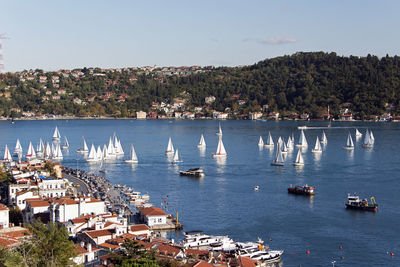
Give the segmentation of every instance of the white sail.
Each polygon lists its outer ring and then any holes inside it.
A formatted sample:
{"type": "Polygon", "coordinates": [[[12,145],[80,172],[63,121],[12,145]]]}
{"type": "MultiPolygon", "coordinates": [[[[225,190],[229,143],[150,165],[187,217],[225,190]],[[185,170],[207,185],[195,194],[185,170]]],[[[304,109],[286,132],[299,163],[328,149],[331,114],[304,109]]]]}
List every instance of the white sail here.
{"type": "Polygon", "coordinates": [[[44,144],[42,139],[40,137],[40,139],[36,152],[39,153],[43,153],[44,151],[44,144]]]}
{"type": "Polygon", "coordinates": [[[103,155],[100,145],[99,145],[96,152],[96,157],[97,161],[99,161],[103,160],[103,155]]]}
{"type": "Polygon", "coordinates": [[[282,154],[282,150],[280,149],[280,145],[281,144],[277,143],[276,153],[276,157],[275,158],[271,163],[271,165],[279,166],[283,166],[284,164],[284,159],[282,154]]]}
{"type": "Polygon", "coordinates": [[[215,134],[218,136],[222,136],[223,135],[222,130],[220,123],[219,124],[219,131],[215,134]]]}
{"type": "Polygon", "coordinates": [[[354,149],[354,145],[350,132],[349,132],[346,143],[346,146],[342,147],[345,149],[350,150],[354,149]]]}
{"type": "Polygon", "coordinates": [[[303,130],[301,130],[301,131],[298,144],[296,144],[296,147],[302,147],[304,148],[308,146],[308,144],[303,130]]]}
{"type": "Polygon", "coordinates": [[[328,140],[327,142],[327,138],[325,133],[323,130],[322,134],[321,143],[323,144],[327,144],[328,140]]]}
{"type": "Polygon", "coordinates": [[[319,137],[317,136],[315,144],[314,149],[312,149],[313,154],[314,153],[318,153],[322,152],[321,143],[320,145],[319,137]]]}
{"type": "Polygon", "coordinates": [[[201,134],[201,137],[198,145],[196,146],[199,148],[205,148],[206,146],[205,140],[203,134],[201,134]]]}
{"type": "Polygon", "coordinates": [[[12,161],[12,157],[7,145],[6,143],[4,155],[3,159],[6,161],[10,162],[12,161]]]}
{"type": "Polygon", "coordinates": [[[135,151],[134,145],[132,143],[130,153],[130,158],[126,160],[125,161],[125,162],[130,163],[138,163],[138,159],[135,151]]]}
{"type": "Polygon", "coordinates": [[[51,148],[48,142],[46,142],[46,144],[44,152],[44,158],[46,159],[50,159],[51,157],[51,153],[52,155],[51,150],[51,148]]]}
{"type": "Polygon", "coordinates": [[[270,148],[274,147],[274,143],[270,132],[269,131],[268,136],[266,143],[264,143],[264,147],[269,148],[270,148]]]}
{"type": "Polygon", "coordinates": [[[124,151],[120,142],[120,139],[119,141],[118,139],[117,144],[116,154],[121,156],[124,155],[124,151]]]}
{"type": "Polygon", "coordinates": [[[97,155],[97,152],[95,148],[94,144],[92,144],[89,154],[86,160],[89,162],[92,162],[97,160],[96,153],[97,155]]]}
{"type": "Polygon", "coordinates": [[[64,136],[64,145],[61,147],[64,149],[68,149],[69,148],[69,144],[68,140],[66,136],[64,136]]]}
{"type": "Polygon", "coordinates": [[[107,150],[109,157],[113,157],[111,156],[115,157],[115,154],[116,156],[115,149],[111,138],[110,136],[109,143],[107,149],[107,150]]]}
{"type": "Polygon", "coordinates": [[[372,131],[370,129],[370,138],[372,143],[374,143],[375,139],[372,131]]]}
{"type": "Polygon", "coordinates": [[[166,153],[168,154],[172,154],[174,152],[174,148],[172,143],[171,136],[169,139],[167,148],[166,153]]]}
{"type": "Polygon", "coordinates": [[[35,151],[31,142],[29,144],[28,151],[26,157],[29,158],[35,158],[36,156],[36,155],[35,151]]]}
{"type": "Polygon", "coordinates": [[[281,149],[282,153],[287,153],[288,151],[288,146],[287,148],[286,144],[284,140],[282,140],[281,149]]]}
{"type": "Polygon", "coordinates": [[[22,154],[23,150],[20,142],[19,139],[17,139],[15,148],[14,149],[13,154],[16,156],[18,156],[18,154],[22,154]]]}
{"type": "Polygon", "coordinates": [[[362,133],[360,132],[359,131],[356,127],[355,132],[355,134],[356,138],[361,137],[362,137],[362,133]]]}
{"type": "Polygon", "coordinates": [[[219,136],[219,139],[217,149],[215,154],[213,154],[213,157],[222,157],[227,155],[222,139],[222,136],[219,136]]]}
{"type": "Polygon", "coordinates": [[[287,145],[286,145],[288,150],[290,150],[290,151],[294,149],[294,142],[291,137],[290,135],[288,138],[287,145]]]}
{"type": "Polygon", "coordinates": [[[263,145],[264,147],[264,142],[262,138],[262,136],[260,136],[258,144],[258,146],[262,147],[263,145]]]}
{"type": "Polygon", "coordinates": [[[172,163],[181,163],[182,161],[179,156],[179,152],[177,148],[175,151],[175,152],[172,163]]]}
{"type": "Polygon", "coordinates": [[[372,147],[373,145],[373,141],[371,139],[370,134],[367,128],[365,135],[363,143],[363,147],[372,147]]]}
{"type": "Polygon", "coordinates": [[[304,161],[303,157],[301,153],[301,150],[299,149],[294,163],[292,164],[296,166],[300,166],[304,165],[304,161]]]}
{"type": "Polygon", "coordinates": [[[62,160],[63,158],[63,157],[60,145],[61,144],[57,143],[54,149],[54,151],[52,155],[52,159],[57,160],[62,160]]]}
{"type": "Polygon", "coordinates": [[[53,134],[53,140],[56,141],[60,141],[60,136],[61,138],[60,133],[57,126],[56,127],[53,134]]]}

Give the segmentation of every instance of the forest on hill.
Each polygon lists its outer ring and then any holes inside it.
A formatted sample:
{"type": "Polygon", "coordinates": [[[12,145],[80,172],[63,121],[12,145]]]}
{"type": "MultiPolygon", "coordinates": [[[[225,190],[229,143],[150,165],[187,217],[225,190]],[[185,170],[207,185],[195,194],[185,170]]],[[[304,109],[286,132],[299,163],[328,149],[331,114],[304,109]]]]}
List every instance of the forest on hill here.
{"type": "Polygon", "coordinates": [[[110,71],[98,69],[84,69],[44,73],[40,70],[0,74],[0,115],[13,116],[11,108],[42,114],[54,114],[132,116],[137,110],[150,111],[155,102],[172,104],[175,97],[185,98],[185,104],[179,107],[179,111],[193,111],[195,107],[202,107],[206,110],[223,111],[227,110],[233,114],[245,114],[252,111],[260,111],[263,105],[268,105],[269,111],[277,111],[282,114],[295,113],[309,113],[312,118],[321,118],[329,105],[332,114],[338,114],[344,103],[350,103],[351,111],[360,118],[365,118],[371,115],[379,115],[389,111],[395,115],[399,115],[400,85],[400,56],[378,58],[371,55],[365,57],[347,56],[339,56],[334,53],[314,52],[301,52],[292,55],[263,60],[253,65],[240,67],[219,67],[200,72],[183,75],[166,75],[159,69],[145,71],[138,69],[123,69],[119,71],[110,71]],[[215,96],[215,102],[207,104],[204,99],[209,96],[215,96]],[[60,89],[66,90],[61,95],[60,89]],[[54,79],[60,80],[54,84],[54,79]]]}

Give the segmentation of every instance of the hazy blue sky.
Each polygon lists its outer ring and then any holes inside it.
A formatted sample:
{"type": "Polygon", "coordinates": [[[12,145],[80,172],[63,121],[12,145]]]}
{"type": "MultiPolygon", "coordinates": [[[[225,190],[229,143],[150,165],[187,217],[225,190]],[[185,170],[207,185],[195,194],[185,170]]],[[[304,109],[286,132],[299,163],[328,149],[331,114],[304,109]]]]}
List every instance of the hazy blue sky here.
{"type": "Polygon", "coordinates": [[[61,68],[90,67],[119,67],[152,65],[165,66],[196,65],[237,65],[252,64],[264,59],[302,51],[334,51],[341,55],[356,55],[363,56],[369,53],[380,56],[400,54],[400,1],[394,0],[265,0],[231,1],[213,0],[182,1],[160,0],[127,1],[55,0],[50,1],[32,0],[22,1],[12,0],[6,1],[0,0],[0,33],[6,33],[10,39],[3,41],[5,71],[13,71],[34,68],[41,68],[45,70],[55,70],[61,68]]]}

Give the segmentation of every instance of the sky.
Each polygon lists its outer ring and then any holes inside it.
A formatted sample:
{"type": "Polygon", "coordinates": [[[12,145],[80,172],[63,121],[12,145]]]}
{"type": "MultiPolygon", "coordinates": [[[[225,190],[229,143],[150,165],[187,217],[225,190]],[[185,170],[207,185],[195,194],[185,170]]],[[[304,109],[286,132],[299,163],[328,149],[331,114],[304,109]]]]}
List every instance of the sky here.
{"type": "Polygon", "coordinates": [[[380,56],[391,55],[400,55],[400,1],[396,0],[203,0],[168,0],[152,1],[116,0],[112,1],[74,0],[0,0],[0,34],[5,34],[8,39],[2,40],[4,71],[20,71],[26,69],[56,70],[89,67],[114,68],[141,66],[183,66],[196,65],[233,66],[253,64],[264,59],[287,55],[302,51],[307,52],[314,51],[335,52],[339,55],[365,56],[369,54],[380,56]]]}

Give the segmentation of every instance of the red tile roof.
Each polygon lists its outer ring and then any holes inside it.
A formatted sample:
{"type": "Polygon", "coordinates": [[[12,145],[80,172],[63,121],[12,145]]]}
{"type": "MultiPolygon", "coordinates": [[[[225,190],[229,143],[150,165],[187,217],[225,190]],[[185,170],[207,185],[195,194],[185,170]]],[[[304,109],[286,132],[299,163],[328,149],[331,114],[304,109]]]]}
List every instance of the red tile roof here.
{"type": "Polygon", "coordinates": [[[159,208],[154,207],[150,207],[148,208],[144,208],[140,209],[140,212],[146,216],[162,216],[167,215],[167,213],[161,209],[159,208]]]}
{"type": "Polygon", "coordinates": [[[96,238],[101,236],[105,236],[109,235],[112,236],[112,232],[108,230],[95,230],[93,231],[85,231],[86,234],[93,238],[96,238]]]}
{"type": "Polygon", "coordinates": [[[120,245],[113,244],[107,243],[102,243],[97,246],[111,249],[116,249],[120,247],[120,245]]]}
{"type": "Polygon", "coordinates": [[[256,260],[254,260],[248,257],[244,257],[240,256],[239,258],[240,266],[243,267],[255,267],[257,265],[258,261],[256,260]]]}
{"type": "Polygon", "coordinates": [[[214,267],[213,265],[208,263],[204,261],[200,261],[196,263],[190,266],[194,267],[214,267]]]}
{"type": "Polygon", "coordinates": [[[143,224],[138,224],[136,225],[131,225],[130,227],[130,231],[134,232],[137,231],[144,231],[149,230],[149,227],[147,225],[143,224]]]}
{"type": "Polygon", "coordinates": [[[5,205],[0,203],[0,210],[8,210],[8,207],[5,205]]]}

